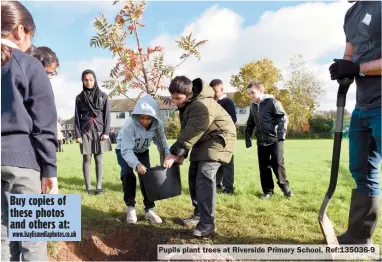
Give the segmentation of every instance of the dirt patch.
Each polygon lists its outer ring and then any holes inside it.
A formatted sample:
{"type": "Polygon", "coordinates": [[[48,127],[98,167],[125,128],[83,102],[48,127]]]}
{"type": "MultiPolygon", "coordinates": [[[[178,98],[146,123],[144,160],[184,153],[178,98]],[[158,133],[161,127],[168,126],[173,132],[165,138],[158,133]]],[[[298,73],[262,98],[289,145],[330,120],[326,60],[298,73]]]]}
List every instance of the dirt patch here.
{"type": "Polygon", "coordinates": [[[114,232],[105,237],[100,237],[97,233],[87,232],[82,233],[82,242],[59,242],[59,256],[50,258],[50,261],[116,261],[157,260],[157,243],[151,239],[142,229],[132,228],[127,231],[122,231],[114,232]]]}

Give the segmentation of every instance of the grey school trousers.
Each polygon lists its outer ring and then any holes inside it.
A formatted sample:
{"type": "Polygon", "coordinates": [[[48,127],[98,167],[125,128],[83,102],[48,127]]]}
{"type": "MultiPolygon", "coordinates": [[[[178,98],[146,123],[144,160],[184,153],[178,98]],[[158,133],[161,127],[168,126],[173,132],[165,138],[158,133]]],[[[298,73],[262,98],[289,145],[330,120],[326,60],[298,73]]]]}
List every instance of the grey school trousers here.
{"type": "Polygon", "coordinates": [[[9,194],[41,194],[41,187],[40,172],[30,169],[6,166],[2,166],[1,169],[1,261],[48,261],[47,252],[47,243],[42,241],[33,242],[31,241],[8,241],[8,218],[9,194]]]}
{"type": "Polygon", "coordinates": [[[192,201],[195,208],[194,213],[196,215],[200,215],[200,224],[207,225],[215,224],[216,191],[216,174],[221,164],[220,162],[206,161],[191,161],[189,169],[189,188],[192,201]]]}

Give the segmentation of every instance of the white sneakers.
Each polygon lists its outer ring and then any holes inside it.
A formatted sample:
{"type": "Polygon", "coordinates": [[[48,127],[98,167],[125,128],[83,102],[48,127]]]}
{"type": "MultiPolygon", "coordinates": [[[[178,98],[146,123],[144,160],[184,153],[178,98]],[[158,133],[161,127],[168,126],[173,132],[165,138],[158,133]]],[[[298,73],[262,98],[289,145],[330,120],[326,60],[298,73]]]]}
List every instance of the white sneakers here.
{"type": "MultiPolygon", "coordinates": [[[[162,223],[162,219],[159,216],[153,209],[149,209],[145,214],[146,219],[147,219],[153,224],[160,224],[162,223]]],[[[137,218],[136,211],[135,207],[128,207],[127,210],[127,215],[126,220],[128,224],[136,224],[137,222],[137,218]]]]}
{"type": "Polygon", "coordinates": [[[128,224],[135,224],[137,221],[137,219],[135,207],[128,207],[127,210],[127,216],[126,220],[128,224]]]}
{"type": "Polygon", "coordinates": [[[159,216],[153,209],[149,209],[145,214],[146,219],[148,219],[151,223],[156,224],[160,224],[162,223],[162,219],[159,216]]]}

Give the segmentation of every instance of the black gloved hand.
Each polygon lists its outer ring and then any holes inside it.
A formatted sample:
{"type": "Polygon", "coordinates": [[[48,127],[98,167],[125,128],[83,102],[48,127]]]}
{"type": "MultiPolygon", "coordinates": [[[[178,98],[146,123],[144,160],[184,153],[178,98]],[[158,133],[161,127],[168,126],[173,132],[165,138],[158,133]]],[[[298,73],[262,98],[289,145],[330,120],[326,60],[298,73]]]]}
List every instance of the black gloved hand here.
{"type": "Polygon", "coordinates": [[[360,65],[357,64],[351,61],[342,59],[334,59],[334,63],[329,67],[331,78],[333,80],[348,78],[358,77],[360,72],[360,65]]]}
{"type": "Polygon", "coordinates": [[[285,132],[284,134],[278,134],[278,141],[284,141],[286,136],[285,132]]]}
{"type": "Polygon", "coordinates": [[[251,139],[246,138],[245,140],[246,146],[246,148],[248,148],[252,147],[252,143],[251,139]]]}

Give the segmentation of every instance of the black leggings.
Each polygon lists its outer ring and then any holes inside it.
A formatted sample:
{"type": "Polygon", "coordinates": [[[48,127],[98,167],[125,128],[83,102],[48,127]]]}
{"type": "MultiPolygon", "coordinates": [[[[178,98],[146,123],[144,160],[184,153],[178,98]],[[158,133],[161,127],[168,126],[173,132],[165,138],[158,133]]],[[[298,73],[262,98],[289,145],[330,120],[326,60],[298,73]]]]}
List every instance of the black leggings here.
{"type": "MultiPolygon", "coordinates": [[[[96,174],[97,184],[96,189],[102,189],[102,185],[103,167],[103,155],[101,154],[95,154],[94,156],[96,167],[96,174]]],[[[91,188],[90,171],[91,154],[87,155],[83,155],[83,173],[85,181],[86,190],[88,190],[91,188]]]]}

